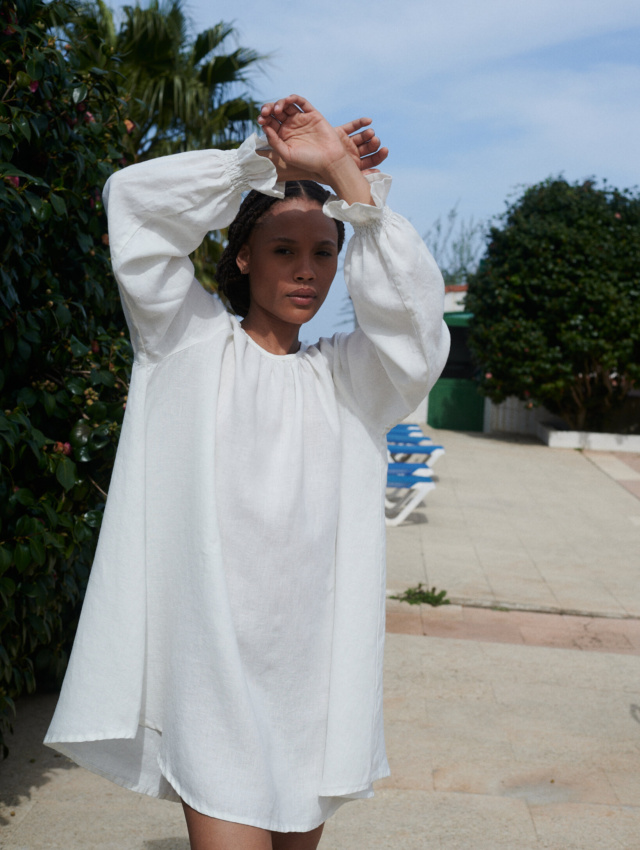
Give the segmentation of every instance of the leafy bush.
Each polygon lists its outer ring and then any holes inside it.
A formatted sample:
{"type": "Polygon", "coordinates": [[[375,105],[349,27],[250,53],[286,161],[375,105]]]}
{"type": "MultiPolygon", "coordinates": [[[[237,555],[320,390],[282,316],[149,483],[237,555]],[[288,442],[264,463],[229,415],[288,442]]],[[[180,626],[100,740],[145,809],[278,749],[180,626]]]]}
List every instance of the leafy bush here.
{"type": "Polygon", "coordinates": [[[593,181],[571,184],[561,179],[551,179],[527,189],[505,212],[501,227],[491,227],[489,245],[477,272],[470,277],[466,306],[474,315],[469,342],[480,366],[480,390],[498,404],[512,394],[532,405],[543,405],[574,429],[607,430],[630,390],[640,381],[640,197],[630,191],[596,187],[593,181]]]}
{"type": "Polygon", "coordinates": [[[124,411],[132,356],[109,263],[107,230],[100,192],[115,164],[121,162],[126,131],[120,114],[122,105],[105,69],[79,70],[84,65],[72,51],[61,52],[55,35],[76,10],[60,0],[8,0],[0,11],[0,320],[3,329],[0,362],[0,744],[6,753],[1,730],[7,726],[15,697],[34,688],[36,680],[52,684],[61,680],[94,550],[124,411]]]}

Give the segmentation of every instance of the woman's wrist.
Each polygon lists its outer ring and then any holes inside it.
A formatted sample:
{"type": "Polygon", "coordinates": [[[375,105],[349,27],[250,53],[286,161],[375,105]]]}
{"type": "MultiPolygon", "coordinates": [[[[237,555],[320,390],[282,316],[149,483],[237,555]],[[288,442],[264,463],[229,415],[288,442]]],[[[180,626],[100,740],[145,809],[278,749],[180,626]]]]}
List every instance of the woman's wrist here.
{"type": "Polygon", "coordinates": [[[319,175],[290,167],[276,152],[270,149],[261,149],[255,151],[256,154],[267,159],[272,163],[276,170],[278,182],[283,182],[289,180],[313,180],[317,182],[323,182],[319,175]]]}
{"type": "Polygon", "coordinates": [[[332,189],[336,196],[350,205],[356,203],[374,205],[370,189],[369,183],[351,157],[347,156],[333,162],[324,169],[324,180],[332,189]]]}
{"type": "Polygon", "coordinates": [[[270,160],[276,170],[278,181],[307,179],[322,183],[331,187],[336,196],[349,204],[358,203],[374,205],[368,182],[351,156],[345,156],[332,162],[324,167],[321,172],[307,172],[302,169],[293,167],[287,163],[272,149],[256,150],[257,154],[270,160]]]}

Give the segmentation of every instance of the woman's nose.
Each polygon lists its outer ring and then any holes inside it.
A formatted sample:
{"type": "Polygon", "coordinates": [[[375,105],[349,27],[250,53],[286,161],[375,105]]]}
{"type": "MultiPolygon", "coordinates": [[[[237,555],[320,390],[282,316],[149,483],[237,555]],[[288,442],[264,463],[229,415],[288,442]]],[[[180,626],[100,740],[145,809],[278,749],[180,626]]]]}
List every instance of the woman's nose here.
{"type": "Polygon", "coordinates": [[[301,258],[300,262],[295,271],[295,280],[310,280],[315,278],[315,272],[312,264],[308,258],[301,258]]]}

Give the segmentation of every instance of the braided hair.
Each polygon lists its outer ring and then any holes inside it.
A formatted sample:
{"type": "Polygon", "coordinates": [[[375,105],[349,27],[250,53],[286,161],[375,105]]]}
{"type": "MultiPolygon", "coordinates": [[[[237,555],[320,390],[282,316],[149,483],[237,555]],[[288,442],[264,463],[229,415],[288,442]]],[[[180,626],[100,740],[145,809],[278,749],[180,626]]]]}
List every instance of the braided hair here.
{"type": "MultiPolygon", "coordinates": [[[[228,242],[217,264],[215,276],[219,286],[219,291],[228,301],[233,311],[239,316],[246,317],[249,310],[250,300],[249,276],[240,272],[236,262],[236,257],[241,249],[248,241],[255,226],[274,204],[290,198],[303,197],[323,205],[331,193],[312,180],[286,181],[284,199],[262,194],[255,190],[250,191],[242,203],[239,210],[228,231],[228,242]]],[[[345,233],[343,221],[335,220],[338,232],[338,253],[343,246],[345,233]]]]}

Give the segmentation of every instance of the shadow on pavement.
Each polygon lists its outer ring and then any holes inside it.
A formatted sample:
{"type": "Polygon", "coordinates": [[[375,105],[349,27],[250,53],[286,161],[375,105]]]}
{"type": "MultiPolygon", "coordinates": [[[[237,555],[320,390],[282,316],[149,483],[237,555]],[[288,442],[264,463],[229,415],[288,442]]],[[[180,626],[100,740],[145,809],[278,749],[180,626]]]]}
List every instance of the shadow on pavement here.
{"type": "Polygon", "coordinates": [[[0,765],[0,826],[11,823],[11,810],[31,798],[32,791],[48,783],[53,779],[52,770],[77,769],[76,765],[68,759],[42,743],[56,704],[58,695],[54,694],[37,694],[25,697],[17,701],[13,735],[7,735],[6,742],[9,748],[9,755],[0,765]]]}

